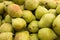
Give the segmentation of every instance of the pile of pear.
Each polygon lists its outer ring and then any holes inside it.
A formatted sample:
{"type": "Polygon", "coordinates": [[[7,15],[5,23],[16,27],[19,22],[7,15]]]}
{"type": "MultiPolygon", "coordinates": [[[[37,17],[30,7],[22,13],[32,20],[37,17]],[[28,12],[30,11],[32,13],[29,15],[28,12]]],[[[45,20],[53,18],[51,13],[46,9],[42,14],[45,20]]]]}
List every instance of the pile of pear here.
{"type": "Polygon", "coordinates": [[[0,40],[60,40],[60,0],[0,0],[0,40]]]}

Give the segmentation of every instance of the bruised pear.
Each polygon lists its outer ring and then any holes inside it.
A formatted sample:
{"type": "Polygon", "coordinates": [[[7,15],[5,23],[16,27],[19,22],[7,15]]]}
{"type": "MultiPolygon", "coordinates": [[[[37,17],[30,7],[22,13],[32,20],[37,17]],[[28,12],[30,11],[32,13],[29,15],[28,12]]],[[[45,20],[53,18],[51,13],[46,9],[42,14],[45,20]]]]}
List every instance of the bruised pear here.
{"type": "Polygon", "coordinates": [[[34,20],[36,19],[32,12],[28,10],[24,10],[23,13],[23,17],[27,23],[29,23],[34,20]]]}
{"type": "Polygon", "coordinates": [[[29,32],[27,31],[24,31],[16,33],[14,40],[29,40],[29,32]]]}
{"type": "Polygon", "coordinates": [[[13,40],[13,33],[9,32],[3,32],[5,33],[0,33],[0,40],[13,40]]]}
{"type": "Polygon", "coordinates": [[[49,12],[48,11],[45,7],[40,6],[36,9],[35,14],[36,18],[39,19],[45,14],[49,12]]]}
{"type": "Polygon", "coordinates": [[[12,25],[8,23],[4,23],[0,26],[0,30],[1,34],[3,32],[12,32],[13,31],[12,26],[12,25]]]}
{"type": "Polygon", "coordinates": [[[8,5],[7,9],[7,13],[12,17],[22,17],[23,14],[21,9],[19,5],[15,4],[10,4],[12,5],[8,5]]]}
{"type": "Polygon", "coordinates": [[[39,0],[26,0],[25,3],[25,8],[29,10],[35,10],[39,5],[39,0]]]}
{"type": "Polygon", "coordinates": [[[53,22],[53,29],[59,36],[60,34],[60,15],[58,15],[53,22]]]}
{"type": "Polygon", "coordinates": [[[43,28],[38,31],[38,36],[40,40],[53,40],[58,37],[57,36],[54,32],[55,31],[53,31],[49,28],[43,28]]]}
{"type": "Polygon", "coordinates": [[[21,18],[14,18],[16,19],[12,19],[12,24],[13,28],[17,31],[19,31],[24,28],[27,26],[25,25],[27,25],[25,20],[21,18]]]}
{"type": "Polygon", "coordinates": [[[32,21],[28,26],[28,30],[31,32],[38,32],[39,27],[38,26],[38,21],[32,21]]]}
{"type": "Polygon", "coordinates": [[[47,14],[43,15],[38,24],[39,26],[39,28],[43,28],[50,27],[53,22],[54,18],[55,20],[55,15],[50,13],[51,14],[47,14]]]}

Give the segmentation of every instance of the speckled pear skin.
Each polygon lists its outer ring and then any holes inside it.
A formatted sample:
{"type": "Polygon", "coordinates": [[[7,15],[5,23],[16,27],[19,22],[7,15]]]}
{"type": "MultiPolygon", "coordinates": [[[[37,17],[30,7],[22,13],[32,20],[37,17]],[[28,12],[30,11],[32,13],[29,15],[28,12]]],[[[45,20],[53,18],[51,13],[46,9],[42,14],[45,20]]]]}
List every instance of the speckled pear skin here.
{"type": "Polygon", "coordinates": [[[30,34],[30,40],[38,40],[38,35],[33,33],[34,34],[30,34]]]}
{"type": "Polygon", "coordinates": [[[55,20],[55,15],[50,13],[51,14],[47,14],[43,15],[41,19],[38,24],[39,26],[39,28],[43,28],[50,27],[52,25],[54,18],[55,20]]]}
{"type": "Polygon", "coordinates": [[[38,35],[39,39],[44,40],[55,40],[53,39],[57,38],[57,36],[54,31],[49,28],[43,28],[38,31],[38,35]]]}
{"type": "Polygon", "coordinates": [[[17,31],[19,31],[24,28],[27,26],[25,25],[27,25],[25,20],[21,18],[14,18],[16,19],[12,19],[12,24],[13,28],[17,31]]]}
{"type": "Polygon", "coordinates": [[[7,23],[3,23],[0,27],[0,31],[1,33],[6,32],[12,32],[13,31],[12,26],[11,24],[7,23]]]}
{"type": "Polygon", "coordinates": [[[34,20],[36,20],[36,19],[32,12],[28,10],[24,10],[23,13],[23,17],[27,23],[29,23],[34,20]]]}
{"type": "Polygon", "coordinates": [[[28,25],[28,29],[29,31],[35,33],[33,32],[38,32],[39,28],[38,25],[38,21],[33,21],[28,25]]]}
{"type": "Polygon", "coordinates": [[[29,32],[27,31],[24,31],[16,33],[14,40],[29,40],[29,32]]]}
{"type": "Polygon", "coordinates": [[[25,4],[23,3],[27,0],[12,0],[13,2],[20,5],[25,4]]]}
{"type": "Polygon", "coordinates": [[[53,29],[59,36],[60,34],[60,15],[58,15],[53,22],[52,26],[53,24],[53,29]]]}
{"type": "Polygon", "coordinates": [[[26,0],[25,3],[25,8],[29,10],[35,10],[39,5],[39,0],[26,0]]]}
{"type": "Polygon", "coordinates": [[[40,19],[43,15],[48,13],[48,11],[45,7],[39,6],[38,6],[35,12],[35,15],[37,19],[40,19]]]}
{"type": "Polygon", "coordinates": [[[0,40],[13,40],[13,33],[9,32],[3,32],[5,33],[0,33],[0,40]]]}
{"type": "Polygon", "coordinates": [[[12,4],[8,6],[7,9],[7,13],[12,17],[22,17],[23,13],[19,5],[16,4],[12,4]]]}

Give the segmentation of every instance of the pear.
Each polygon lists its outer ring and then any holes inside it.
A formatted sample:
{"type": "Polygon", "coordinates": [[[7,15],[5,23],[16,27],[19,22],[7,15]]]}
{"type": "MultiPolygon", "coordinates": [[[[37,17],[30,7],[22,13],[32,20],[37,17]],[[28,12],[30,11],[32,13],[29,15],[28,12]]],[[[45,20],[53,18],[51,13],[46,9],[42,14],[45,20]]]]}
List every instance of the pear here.
{"type": "Polygon", "coordinates": [[[39,28],[38,25],[38,21],[33,21],[28,25],[28,29],[29,31],[35,33],[33,32],[38,32],[39,28]]]}
{"type": "Polygon", "coordinates": [[[4,7],[4,4],[2,3],[0,3],[0,14],[3,14],[4,9],[3,11],[4,7]]]}
{"type": "Polygon", "coordinates": [[[60,15],[60,5],[57,5],[56,11],[58,15],[59,13],[60,15]]]}
{"type": "Polygon", "coordinates": [[[53,22],[53,25],[52,23],[53,26],[52,25],[53,29],[58,35],[60,35],[60,15],[58,15],[53,22]]]}
{"type": "Polygon", "coordinates": [[[32,12],[28,10],[24,10],[23,13],[23,17],[27,23],[29,23],[34,20],[36,20],[36,19],[32,12]]]}
{"type": "Polygon", "coordinates": [[[7,23],[11,23],[12,19],[9,15],[6,15],[5,18],[5,22],[7,23]]]}
{"type": "Polygon", "coordinates": [[[54,18],[55,20],[55,15],[50,13],[51,14],[47,14],[43,15],[38,24],[39,26],[39,28],[43,28],[50,27],[52,25],[54,18]]]}
{"type": "Polygon", "coordinates": [[[29,40],[29,32],[27,31],[24,31],[16,33],[14,40],[29,40]]]}
{"type": "Polygon", "coordinates": [[[49,9],[49,13],[51,13],[55,15],[57,15],[56,10],[57,9],[49,9]]]}
{"type": "Polygon", "coordinates": [[[30,34],[30,40],[38,40],[38,35],[36,34],[30,34]]]}
{"type": "Polygon", "coordinates": [[[35,10],[39,5],[39,0],[26,0],[25,3],[25,8],[29,10],[35,10]]]}
{"type": "Polygon", "coordinates": [[[0,27],[0,31],[1,33],[6,32],[12,32],[13,30],[12,25],[8,23],[3,23],[0,27]]]}
{"type": "Polygon", "coordinates": [[[54,32],[54,31],[49,28],[43,28],[38,31],[38,36],[40,40],[53,40],[57,38],[57,36],[54,32]]]}
{"type": "Polygon", "coordinates": [[[0,40],[13,40],[13,33],[9,32],[3,32],[5,33],[0,33],[0,40]]]}
{"type": "Polygon", "coordinates": [[[12,5],[8,5],[7,8],[7,13],[12,17],[22,17],[23,13],[19,5],[15,4],[10,4],[12,5]]]}
{"type": "Polygon", "coordinates": [[[37,19],[40,19],[43,15],[48,13],[48,11],[45,7],[39,6],[38,6],[35,12],[35,15],[37,19]]]}
{"type": "Polygon", "coordinates": [[[27,26],[25,25],[27,25],[25,20],[21,18],[14,18],[16,19],[12,19],[12,24],[13,28],[17,31],[19,31],[24,28],[27,26]]]}

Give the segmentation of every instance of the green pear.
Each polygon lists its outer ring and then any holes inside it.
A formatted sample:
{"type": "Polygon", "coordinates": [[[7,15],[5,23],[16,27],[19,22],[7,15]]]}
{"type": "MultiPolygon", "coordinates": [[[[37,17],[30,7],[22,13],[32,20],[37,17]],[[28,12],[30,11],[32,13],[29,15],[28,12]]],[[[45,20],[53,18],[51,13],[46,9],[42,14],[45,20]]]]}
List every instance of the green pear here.
{"type": "Polygon", "coordinates": [[[16,4],[20,4],[18,5],[25,4],[23,3],[27,0],[10,0],[16,3],[16,4]]]}
{"type": "Polygon", "coordinates": [[[52,26],[53,24],[53,29],[59,36],[60,34],[60,15],[58,15],[53,22],[52,26]]]}
{"type": "Polygon", "coordinates": [[[22,10],[23,12],[24,8],[24,5],[20,5],[20,7],[22,10]]]}
{"type": "Polygon", "coordinates": [[[57,5],[56,11],[58,15],[59,13],[60,15],[60,5],[57,5]]]}
{"type": "Polygon", "coordinates": [[[0,14],[3,14],[4,9],[3,11],[4,7],[4,4],[2,3],[0,3],[0,14]]]}
{"type": "Polygon", "coordinates": [[[49,12],[48,11],[45,7],[40,6],[36,9],[35,14],[36,18],[39,19],[45,14],[49,12]]]}
{"type": "Polygon", "coordinates": [[[46,8],[48,8],[53,9],[57,7],[57,5],[55,1],[52,1],[48,0],[45,4],[46,8]]]}
{"type": "Polygon", "coordinates": [[[56,9],[49,9],[49,11],[48,12],[53,14],[56,15],[56,9]]]}
{"type": "Polygon", "coordinates": [[[8,23],[4,23],[0,26],[0,30],[1,34],[3,32],[12,32],[13,31],[12,26],[12,25],[8,23]]]}
{"type": "Polygon", "coordinates": [[[28,26],[28,30],[31,32],[38,32],[39,28],[38,25],[38,21],[32,21],[28,26]]]}
{"type": "Polygon", "coordinates": [[[49,28],[43,28],[38,31],[38,36],[40,40],[53,40],[57,38],[57,36],[54,32],[54,31],[49,28]]]}
{"type": "Polygon", "coordinates": [[[30,34],[30,40],[38,40],[38,35],[36,34],[30,34]]]}
{"type": "Polygon", "coordinates": [[[50,13],[51,14],[47,14],[43,15],[38,24],[39,26],[39,28],[43,28],[50,27],[53,22],[54,18],[55,20],[55,15],[50,13]]]}
{"type": "Polygon", "coordinates": [[[6,15],[5,18],[5,22],[7,23],[11,23],[12,19],[9,15],[6,15]]]}
{"type": "Polygon", "coordinates": [[[27,25],[25,20],[21,18],[14,18],[16,19],[12,19],[12,24],[13,28],[17,31],[19,31],[24,28],[27,26],[25,25],[27,25]]]}
{"type": "Polygon", "coordinates": [[[35,10],[39,5],[39,0],[26,0],[25,3],[25,8],[29,10],[35,10]]]}
{"type": "Polygon", "coordinates": [[[12,17],[22,17],[23,13],[19,5],[15,4],[10,4],[12,5],[7,6],[7,13],[12,17]]]}
{"type": "Polygon", "coordinates": [[[14,40],[29,40],[29,32],[27,31],[24,31],[16,33],[14,40]]]}
{"type": "Polygon", "coordinates": [[[24,10],[23,13],[23,17],[27,23],[29,23],[34,20],[36,20],[36,19],[32,12],[28,10],[24,10]]]}
{"type": "Polygon", "coordinates": [[[13,40],[13,33],[9,32],[3,32],[5,33],[0,33],[0,40],[13,40]]]}

